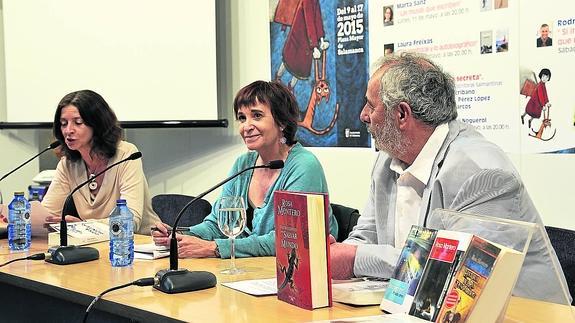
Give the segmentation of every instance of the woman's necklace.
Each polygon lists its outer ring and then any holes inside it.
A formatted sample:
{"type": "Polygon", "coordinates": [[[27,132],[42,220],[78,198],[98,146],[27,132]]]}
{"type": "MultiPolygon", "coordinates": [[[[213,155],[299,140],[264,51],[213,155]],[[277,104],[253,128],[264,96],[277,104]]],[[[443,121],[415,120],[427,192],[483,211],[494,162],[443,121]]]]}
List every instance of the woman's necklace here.
{"type": "Polygon", "coordinates": [[[88,180],[91,180],[88,186],[90,190],[90,191],[94,191],[98,189],[98,185],[95,174],[96,174],[99,167],[98,165],[92,170],[89,169],[87,163],[85,163],[87,174],[89,174],[88,176],[88,180]]]}

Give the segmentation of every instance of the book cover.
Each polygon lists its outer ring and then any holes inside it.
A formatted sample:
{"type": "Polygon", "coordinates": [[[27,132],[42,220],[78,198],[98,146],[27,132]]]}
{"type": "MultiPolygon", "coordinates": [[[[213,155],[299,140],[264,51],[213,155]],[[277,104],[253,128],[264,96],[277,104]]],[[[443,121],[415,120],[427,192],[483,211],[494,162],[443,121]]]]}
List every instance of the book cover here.
{"type": "Polygon", "coordinates": [[[457,273],[453,282],[447,294],[436,322],[443,322],[447,319],[450,323],[452,320],[459,321],[466,321],[473,308],[480,296],[494,267],[497,258],[501,250],[499,247],[475,235],[471,241],[467,251],[463,258],[461,267],[457,273]]]}
{"type": "Polygon", "coordinates": [[[444,297],[457,270],[465,252],[473,235],[467,233],[444,230],[440,230],[437,234],[419,285],[414,296],[414,299],[410,309],[409,314],[429,321],[434,321],[438,316],[444,297]]]}
{"type": "Polygon", "coordinates": [[[387,289],[382,300],[380,307],[383,310],[390,313],[408,313],[416,290],[419,283],[431,249],[434,241],[437,230],[425,228],[417,225],[413,225],[409,233],[391,278],[387,289]]]}
{"type": "Polygon", "coordinates": [[[332,305],[331,290],[331,278],[329,264],[329,225],[328,221],[329,209],[329,203],[327,194],[282,191],[275,191],[274,196],[276,262],[278,294],[278,299],[306,309],[312,309],[332,305]]]}
{"type": "MultiPolygon", "coordinates": [[[[85,245],[109,240],[109,226],[104,223],[96,221],[83,221],[79,222],[73,222],[67,223],[68,243],[70,245],[85,245]]],[[[60,244],[60,226],[57,222],[56,224],[50,224],[49,231],[55,231],[48,234],[48,246],[56,246],[60,244]]]]}
{"type": "Polygon", "coordinates": [[[475,252],[471,252],[471,244],[463,258],[461,267],[456,274],[456,279],[452,285],[446,297],[439,316],[437,322],[442,322],[446,319],[458,319],[469,323],[498,322],[503,320],[514,287],[522,267],[525,255],[521,252],[475,236],[477,240],[475,252]],[[459,277],[461,282],[456,282],[459,277]]]}

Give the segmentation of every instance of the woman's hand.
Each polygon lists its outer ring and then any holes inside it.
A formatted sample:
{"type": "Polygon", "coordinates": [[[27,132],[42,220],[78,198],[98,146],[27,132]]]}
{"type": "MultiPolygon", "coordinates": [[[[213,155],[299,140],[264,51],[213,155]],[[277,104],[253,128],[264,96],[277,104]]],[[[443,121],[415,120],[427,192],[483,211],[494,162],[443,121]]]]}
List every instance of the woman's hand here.
{"type": "MultiPolygon", "coordinates": [[[[48,216],[45,218],[45,222],[48,223],[58,223],[61,221],[61,217],[59,216],[48,216]]],[[[66,222],[78,222],[82,221],[82,220],[74,216],[68,215],[65,218],[66,222]]]]}
{"type": "Polygon", "coordinates": [[[167,225],[161,222],[157,222],[155,225],[155,230],[153,227],[151,233],[153,240],[156,245],[167,246],[169,246],[170,243],[169,230],[171,230],[170,226],[167,225]]]}
{"type": "Polygon", "coordinates": [[[215,251],[217,244],[213,241],[207,241],[193,236],[183,235],[177,234],[178,244],[178,258],[200,258],[215,257],[215,251]]]}

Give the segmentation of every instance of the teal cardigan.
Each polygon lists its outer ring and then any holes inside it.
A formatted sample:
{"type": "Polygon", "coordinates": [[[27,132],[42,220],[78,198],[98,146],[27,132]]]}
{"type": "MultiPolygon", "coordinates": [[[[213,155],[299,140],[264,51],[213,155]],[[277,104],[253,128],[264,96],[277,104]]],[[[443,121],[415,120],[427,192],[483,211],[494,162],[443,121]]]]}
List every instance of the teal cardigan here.
{"type": "MultiPolygon", "coordinates": [[[[246,229],[235,241],[235,253],[237,257],[266,256],[275,256],[275,229],[274,218],[273,197],[275,190],[281,190],[328,193],[328,188],[322,166],[314,155],[298,143],[293,146],[277,179],[267,192],[262,206],[254,209],[252,224],[253,230],[246,229]]],[[[215,240],[222,258],[230,258],[230,241],[218,228],[216,214],[219,202],[219,198],[214,204],[211,212],[202,223],[190,227],[189,234],[207,240],[215,240]]],[[[224,185],[220,198],[224,196],[242,196],[246,206],[248,199],[248,190],[254,170],[246,172],[224,185]]],[[[248,167],[255,165],[258,155],[254,150],[239,156],[230,172],[230,176],[248,167]]],[[[330,208],[329,222],[331,234],[337,238],[338,224],[330,208]]]]}

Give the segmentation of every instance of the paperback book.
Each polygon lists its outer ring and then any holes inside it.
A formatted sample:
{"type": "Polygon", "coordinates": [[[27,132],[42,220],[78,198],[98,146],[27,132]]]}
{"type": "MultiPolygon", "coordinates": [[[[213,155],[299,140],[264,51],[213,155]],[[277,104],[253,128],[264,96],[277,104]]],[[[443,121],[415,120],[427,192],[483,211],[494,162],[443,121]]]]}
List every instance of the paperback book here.
{"type": "Polygon", "coordinates": [[[407,313],[411,306],[415,292],[419,283],[435,238],[437,230],[425,228],[417,225],[413,225],[409,233],[391,278],[387,289],[382,300],[380,307],[383,311],[390,313],[407,313]]]}
{"type": "Polygon", "coordinates": [[[416,291],[413,302],[410,309],[409,314],[429,321],[434,321],[437,317],[447,291],[473,235],[467,233],[444,230],[440,230],[437,234],[426,265],[422,275],[421,281],[416,291]]]}
{"type": "Polygon", "coordinates": [[[506,308],[524,259],[524,253],[488,241],[474,235],[462,260],[462,264],[456,274],[443,303],[436,322],[452,321],[469,322],[495,322],[502,318],[506,308]]]}

